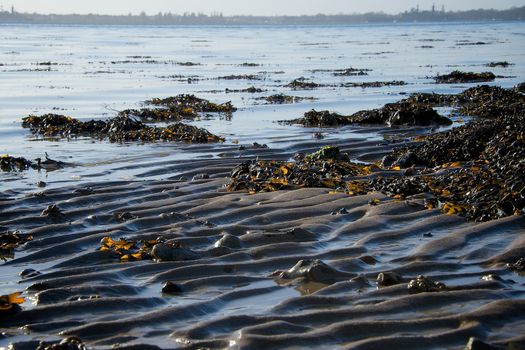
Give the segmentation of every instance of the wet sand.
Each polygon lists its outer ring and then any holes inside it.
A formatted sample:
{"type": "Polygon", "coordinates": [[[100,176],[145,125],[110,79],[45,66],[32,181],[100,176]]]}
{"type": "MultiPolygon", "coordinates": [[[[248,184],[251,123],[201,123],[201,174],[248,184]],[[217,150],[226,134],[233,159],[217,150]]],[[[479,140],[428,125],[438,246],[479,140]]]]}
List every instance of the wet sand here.
{"type": "MultiPolygon", "coordinates": [[[[124,348],[131,344],[151,344],[166,349],[230,348],[257,349],[281,348],[358,349],[398,348],[463,348],[471,336],[496,344],[514,342],[518,349],[523,347],[525,277],[507,269],[504,264],[521,258],[525,249],[525,219],[520,215],[484,223],[474,223],[458,216],[425,209],[422,199],[395,200],[378,193],[353,197],[343,194],[332,194],[329,189],[302,189],[250,195],[244,192],[226,192],[224,188],[232,168],[244,159],[234,147],[224,151],[222,158],[172,162],[150,170],[163,175],[165,180],[103,182],[43,190],[44,195],[20,197],[14,193],[0,203],[2,230],[19,229],[35,238],[16,252],[15,258],[2,265],[2,277],[20,282],[8,286],[14,291],[26,289],[27,300],[18,314],[0,318],[0,326],[4,331],[2,343],[18,343],[17,349],[34,348],[39,340],[52,340],[67,336],[78,336],[88,345],[102,349],[118,344],[124,348]],[[192,260],[160,262],[148,260],[124,263],[107,251],[100,251],[100,241],[106,235],[114,239],[147,240],[162,237],[196,253],[192,260]],[[406,285],[420,274],[445,284],[447,288],[441,291],[410,294],[406,285]],[[380,272],[397,272],[402,278],[399,284],[379,288],[375,281],[380,272]],[[66,214],[64,218],[53,219],[41,216],[42,210],[54,203],[66,214]],[[214,244],[226,233],[238,237],[237,243],[218,247],[214,244]],[[162,293],[163,284],[169,280],[180,287],[181,292],[173,294],[162,293]],[[23,280],[16,275],[28,267],[42,273],[23,280]],[[298,273],[289,270],[300,261],[311,268],[298,273]],[[207,173],[210,179],[192,180],[193,175],[207,173]],[[378,206],[369,204],[372,199],[380,199],[378,206]],[[174,168],[180,172],[171,177],[174,168]]],[[[362,137],[339,145],[358,159],[378,159],[392,146],[362,137]]],[[[286,159],[292,155],[282,151],[260,149],[245,158],[286,159]]],[[[318,147],[305,143],[295,148],[301,151],[315,151],[318,147]]]]}

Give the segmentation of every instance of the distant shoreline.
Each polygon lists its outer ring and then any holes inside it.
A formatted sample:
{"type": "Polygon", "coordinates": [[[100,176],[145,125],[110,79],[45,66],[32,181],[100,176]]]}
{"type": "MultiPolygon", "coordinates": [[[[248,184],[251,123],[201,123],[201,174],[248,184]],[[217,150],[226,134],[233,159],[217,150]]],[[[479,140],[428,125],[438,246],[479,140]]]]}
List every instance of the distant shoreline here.
{"type": "Polygon", "coordinates": [[[367,13],[363,14],[339,15],[289,16],[227,16],[217,13],[211,15],[190,13],[182,14],[160,13],[156,15],[149,16],[144,13],[137,15],[105,15],[89,14],[85,15],[73,14],[58,15],[54,14],[20,13],[13,10],[0,12],[0,24],[52,24],[75,25],[224,25],[228,26],[243,25],[333,25],[356,24],[424,23],[435,22],[468,22],[491,21],[525,21],[525,6],[517,8],[513,8],[505,10],[474,10],[455,12],[450,12],[436,10],[424,11],[414,9],[393,15],[382,13],[367,13]]]}

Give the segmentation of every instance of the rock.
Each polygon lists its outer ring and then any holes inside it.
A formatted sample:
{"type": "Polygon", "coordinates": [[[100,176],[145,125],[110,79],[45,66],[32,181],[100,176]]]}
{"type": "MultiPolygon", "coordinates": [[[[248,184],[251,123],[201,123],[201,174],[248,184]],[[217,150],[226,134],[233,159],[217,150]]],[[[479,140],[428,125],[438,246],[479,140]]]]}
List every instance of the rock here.
{"type": "Polygon", "coordinates": [[[42,341],[36,349],[37,350],[87,350],[87,348],[79,338],[75,337],[69,337],[64,339],[58,343],[50,343],[42,341]]]}
{"type": "Polygon", "coordinates": [[[65,215],[56,204],[52,204],[42,211],[41,215],[44,216],[57,219],[66,217],[65,216],[65,215]]]}
{"type": "Polygon", "coordinates": [[[238,249],[242,247],[242,243],[240,239],[236,236],[226,233],[213,245],[217,248],[220,247],[227,247],[233,249],[238,249]]]}
{"type": "Polygon", "coordinates": [[[279,278],[286,279],[304,278],[310,281],[325,283],[331,283],[338,278],[348,277],[348,275],[329,266],[319,260],[311,260],[307,259],[305,260],[301,260],[289,270],[278,273],[279,278]]]}
{"type": "Polygon", "coordinates": [[[197,175],[193,176],[192,181],[196,181],[208,179],[211,177],[207,174],[205,173],[201,173],[199,174],[195,174],[197,175]]]}
{"type": "Polygon", "coordinates": [[[433,282],[430,278],[420,275],[415,279],[411,280],[408,284],[408,289],[409,293],[414,294],[426,292],[438,292],[446,290],[445,284],[438,282],[433,282]]]}
{"type": "Polygon", "coordinates": [[[26,269],[25,269],[19,273],[19,276],[23,278],[24,279],[31,278],[37,276],[41,274],[40,272],[30,268],[26,269]]]}
{"type": "Polygon", "coordinates": [[[167,294],[179,294],[183,292],[183,290],[181,286],[170,281],[169,281],[164,284],[162,289],[162,293],[167,294]]]}
{"type": "Polygon", "coordinates": [[[408,104],[400,104],[395,112],[391,113],[386,122],[387,126],[410,125],[426,126],[434,124],[443,125],[449,125],[453,122],[448,118],[440,116],[433,108],[426,106],[413,105],[406,103],[408,104]]]}
{"type": "Polygon", "coordinates": [[[520,258],[514,263],[509,263],[506,265],[509,270],[521,272],[525,271],[525,258],[520,258]]]}
{"type": "Polygon", "coordinates": [[[179,247],[175,247],[166,243],[159,243],[154,246],[151,253],[154,258],[161,261],[177,261],[192,260],[199,259],[201,256],[197,253],[193,251],[179,247]]]}
{"type": "Polygon", "coordinates": [[[383,157],[381,161],[381,168],[388,168],[392,166],[397,159],[394,155],[390,154],[388,154],[383,157]]]}
{"type": "Polygon", "coordinates": [[[499,275],[495,274],[489,274],[481,277],[482,280],[487,281],[501,281],[503,280],[499,275]]]}
{"type": "Polygon", "coordinates": [[[473,337],[470,337],[467,344],[464,350],[501,350],[506,349],[505,347],[497,346],[489,344],[477,338],[473,337]]]}
{"type": "Polygon", "coordinates": [[[524,82],[517,84],[515,88],[518,92],[525,93],[525,82],[524,82]]]}
{"type": "Polygon", "coordinates": [[[402,283],[403,283],[403,279],[401,275],[397,273],[393,272],[380,272],[377,277],[376,282],[378,285],[383,287],[395,285],[402,283]]]}
{"type": "Polygon", "coordinates": [[[350,213],[345,209],[347,208],[342,208],[336,213],[339,215],[346,215],[350,213]]]}
{"type": "Polygon", "coordinates": [[[44,188],[48,185],[43,181],[39,181],[36,183],[37,187],[42,188],[44,188]]]}
{"type": "Polygon", "coordinates": [[[393,163],[403,169],[408,168],[416,164],[418,159],[417,158],[416,154],[412,152],[407,152],[401,155],[400,155],[398,159],[393,163]]]}

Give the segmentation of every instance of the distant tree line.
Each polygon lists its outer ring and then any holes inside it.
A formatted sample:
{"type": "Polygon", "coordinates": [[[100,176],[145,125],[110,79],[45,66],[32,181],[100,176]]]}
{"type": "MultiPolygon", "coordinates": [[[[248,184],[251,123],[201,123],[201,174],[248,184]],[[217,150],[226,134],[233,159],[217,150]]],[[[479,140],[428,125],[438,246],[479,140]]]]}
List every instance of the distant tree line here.
{"type": "Polygon", "coordinates": [[[89,14],[85,15],[73,14],[62,15],[54,14],[45,15],[34,13],[20,13],[11,8],[11,11],[0,11],[0,23],[41,24],[66,24],[117,25],[269,25],[316,25],[347,24],[407,22],[479,21],[494,20],[525,20],[525,6],[504,10],[482,9],[456,12],[446,11],[442,8],[439,12],[433,5],[432,10],[422,11],[417,8],[394,15],[376,12],[346,15],[342,14],[336,15],[326,15],[320,14],[312,16],[225,16],[221,13],[216,12],[209,15],[202,13],[194,13],[174,14],[170,12],[147,15],[144,11],[138,15],[107,15],[89,14]]]}

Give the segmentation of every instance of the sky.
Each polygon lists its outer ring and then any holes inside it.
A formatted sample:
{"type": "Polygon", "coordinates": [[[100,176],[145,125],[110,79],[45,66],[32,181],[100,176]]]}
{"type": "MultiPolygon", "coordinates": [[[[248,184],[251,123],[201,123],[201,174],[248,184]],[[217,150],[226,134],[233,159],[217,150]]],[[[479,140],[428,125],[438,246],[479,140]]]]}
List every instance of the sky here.
{"type": "Polygon", "coordinates": [[[420,5],[420,9],[430,9],[434,2],[438,10],[443,4],[447,10],[462,10],[476,8],[488,8],[505,9],[514,6],[525,6],[525,0],[384,0],[246,0],[150,0],[146,1],[130,0],[0,0],[0,4],[5,9],[10,9],[12,5],[19,12],[58,13],[71,13],[126,14],[130,13],[137,14],[143,11],[151,15],[160,12],[169,12],[180,14],[187,12],[201,12],[208,14],[215,12],[221,12],[225,15],[301,15],[326,14],[376,12],[398,13],[420,5]]]}

